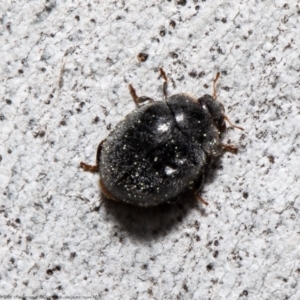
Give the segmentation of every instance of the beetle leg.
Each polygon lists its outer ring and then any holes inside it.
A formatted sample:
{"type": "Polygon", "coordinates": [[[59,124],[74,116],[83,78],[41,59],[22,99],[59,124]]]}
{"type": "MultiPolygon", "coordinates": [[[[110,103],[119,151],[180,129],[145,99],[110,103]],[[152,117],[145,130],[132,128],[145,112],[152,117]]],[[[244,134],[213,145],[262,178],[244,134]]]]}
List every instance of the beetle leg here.
{"type": "Polygon", "coordinates": [[[208,206],[209,203],[197,194],[194,195],[197,200],[203,204],[207,206],[208,206]]]}
{"type": "Polygon", "coordinates": [[[217,80],[218,80],[220,76],[220,72],[219,71],[216,75],[215,79],[213,81],[213,95],[212,95],[215,100],[217,97],[216,86],[217,80]]]}
{"type": "Polygon", "coordinates": [[[147,101],[152,102],[154,102],[154,100],[150,98],[145,96],[139,97],[137,95],[135,90],[131,84],[129,86],[129,90],[132,97],[137,107],[139,107],[140,104],[147,101]]]}
{"type": "Polygon", "coordinates": [[[236,146],[228,144],[221,144],[221,147],[222,145],[224,151],[226,151],[231,152],[236,154],[238,152],[238,148],[236,146]]]}
{"type": "Polygon", "coordinates": [[[164,98],[167,98],[167,85],[168,79],[164,70],[162,69],[164,68],[159,68],[161,77],[164,79],[163,86],[163,90],[164,98]]]}
{"type": "Polygon", "coordinates": [[[138,98],[138,104],[141,104],[147,101],[151,102],[151,103],[155,101],[153,99],[146,96],[142,96],[138,98]]]}
{"type": "Polygon", "coordinates": [[[97,165],[89,165],[83,162],[80,162],[80,166],[84,171],[88,172],[97,173],[99,170],[97,165]]]}
{"type": "Polygon", "coordinates": [[[241,127],[237,126],[232,123],[231,122],[228,117],[224,115],[225,116],[223,116],[226,121],[234,128],[236,128],[243,131],[244,129],[241,127]]]}
{"type": "Polygon", "coordinates": [[[102,140],[98,146],[96,156],[96,165],[89,165],[83,162],[80,163],[80,167],[84,169],[84,171],[92,172],[94,173],[99,172],[99,166],[101,154],[102,146],[105,141],[104,139],[103,142],[102,140]]]}
{"type": "Polygon", "coordinates": [[[207,206],[208,204],[208,202],[199,195],[199,193],[201,190],[204,180],[204,175],[202,174],[199,178],[195,185],[196,190],[194,194],[194,196],[198,201],[207,206]]]}

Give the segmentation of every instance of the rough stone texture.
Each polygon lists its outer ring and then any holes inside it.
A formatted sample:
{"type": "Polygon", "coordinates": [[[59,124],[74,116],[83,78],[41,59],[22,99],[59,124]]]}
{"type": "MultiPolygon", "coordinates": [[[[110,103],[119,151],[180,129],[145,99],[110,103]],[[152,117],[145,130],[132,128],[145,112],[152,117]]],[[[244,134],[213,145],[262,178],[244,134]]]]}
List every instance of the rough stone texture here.
{"type": "Polygon", "coordinates": [[[0,296],[90,297],[101,299],[300,299],[299,278],[300,274],[299,177],[300,160],[299,43],[299,1],[191,1],[47,1],[1,1],[0,6],[0,217],[0,296]],[[139,93],[161,101],[162,93],[158,70],[162,65],[170,79],[169,93],[189,92],[198,96],[211,92],[211,82],[217,71],[222,72],[218,86],[219,100],[223,102],[232,121],[244,127],[245,132],[229,129],[225,141],[240,146],[238,155],[225,154],[207,180],[201,196],[211,203],[207,208],[192,199],[184,199],[173,206],[154,209],[140,209],[107,201],[101,202],[97,175],[88,174],[79,169],[79,161],[93,162],[97,145],[122,118],[135,107],[126,87],[132,82],[139,93]]]}

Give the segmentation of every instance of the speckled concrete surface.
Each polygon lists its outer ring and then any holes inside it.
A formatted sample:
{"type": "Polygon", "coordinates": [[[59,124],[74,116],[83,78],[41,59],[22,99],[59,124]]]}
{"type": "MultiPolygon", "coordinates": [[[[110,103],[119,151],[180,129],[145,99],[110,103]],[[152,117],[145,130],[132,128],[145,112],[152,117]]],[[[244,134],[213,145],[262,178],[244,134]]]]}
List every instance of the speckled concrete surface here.
{"type": "Polygon", "coordinates": [[[55,298],[78,297],[104,299],[300,299],[299,280],[300,273],[299,178],[300,161],[299,40],[299,1],[92,1],[2,1],[0,5],[0,127],[0,244],[0,296],[55,298]],[[140,209],[101,200],[97,175],[88,174],[79,169],[80,161],[94,162],[97,145],[125,115],[135,108],[128,91],[128,83],[134,84],[138,93],[162,100],[161,80],[157,71],[162,65],[171,81],[169,93],[189,92],[198,96],[211,92],[211,82],[217,71],[222,72],[218,86],[219,99],[225,106],[232,121],[245,128],[245,132],[229,129],[224,140],[239,146],[238,155],[227,154],[216,164],[203,189],[202,195],[210,204],[206,208],[192,199],[184,199],[175,205],[152,209],[140,209]],[[139,53],[148,54],[147,60],[141,63],[137,58],[139,53]]]}

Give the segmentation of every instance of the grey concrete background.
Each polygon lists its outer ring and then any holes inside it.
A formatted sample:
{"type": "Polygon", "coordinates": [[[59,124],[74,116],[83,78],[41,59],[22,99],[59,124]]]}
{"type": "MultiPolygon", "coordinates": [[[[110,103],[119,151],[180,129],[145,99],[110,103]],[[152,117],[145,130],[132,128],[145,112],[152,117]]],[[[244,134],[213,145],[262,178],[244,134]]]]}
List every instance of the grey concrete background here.
{"type": "Polygon", "coordinates": [[[27,299],[31,297],[119,299],[300,299],[299,224],[299,154],[300,105],[299,100],[299,16],[300,12],[299,1],[191,1],[61,1],[1,1],[0,6],[0,223],[0,299],[7,295],[27,299]],[[161,80],[157,71],[162,65],[170,79],[169,93],[187,92],[199,96],[212,91],[212,81],[217,71],[222,72],[218,87],[219,100],[225,105],[230,120],[246,128],[244,132],[229,128],[224,141],[237,145],[240,151],[237,155],[225,154],[208,177],[201,196],[210,203],[206,208],[192,199],[184,199],[175,205],[152,209],[141,209],[101,200],[97,175],[88,174],[79,169],[79,161],[94,162],[97,145],[124,116],[135,108],[128,91],[128,84],[132,83],[140,95],[146,95],[158,100],[162,99],[161,80]],[[148,55],[146,62],[138,62],[137,55],[142,52],[148,55]]]}

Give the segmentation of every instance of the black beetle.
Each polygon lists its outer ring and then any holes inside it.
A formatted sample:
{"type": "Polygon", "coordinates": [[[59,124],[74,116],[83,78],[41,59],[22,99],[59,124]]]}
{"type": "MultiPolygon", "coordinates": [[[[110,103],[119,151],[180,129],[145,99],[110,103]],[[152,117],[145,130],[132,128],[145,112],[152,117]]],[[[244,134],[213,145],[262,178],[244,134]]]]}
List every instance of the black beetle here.
{"type": "Polygon", "coordinates": [[[235,128],[243,129],[232,124],[224,114],[224,106],[216,100],[216,82],[220,74],[218,72],[213,85],[213,96],[205,95],[198,99],[186,94],[177,94],[167,98],[167,76],[161,67],[160,72],[164,80],[163,89],[165,101],[155,101],[147,97],[138,97],[133,87],[129,84],[129,89],[137,108],[125,117],[98,147],[95,167],[81,162],[80,165],[85,171],[100,172],[100,183],[101,189],[105,196],[110,199],[144,207],[153,206],[168,202],[174,202],[180,195],[189,193],[207,205],[208,203],[198,195],[208,168],[224,150],[237,152],[237,148],[231,145],[221,144],[221,135],[226,129],[225,119],[235,128]]]}

